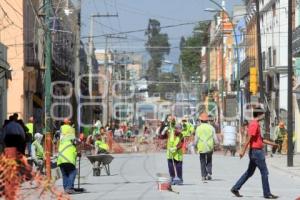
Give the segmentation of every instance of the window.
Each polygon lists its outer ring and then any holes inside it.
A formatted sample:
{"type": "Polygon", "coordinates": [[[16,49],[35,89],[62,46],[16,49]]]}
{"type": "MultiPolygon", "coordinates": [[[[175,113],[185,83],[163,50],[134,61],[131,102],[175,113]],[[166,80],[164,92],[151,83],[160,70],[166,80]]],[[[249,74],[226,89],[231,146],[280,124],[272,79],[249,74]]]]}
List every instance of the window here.
{"type": "Polygon", "coordinates": [[[272,56],[271,47],[269,47],[268,50],[268,66],[271,67],[272,67],[272,56]]]}
{"type": "Polygon", "coordinates": [[[273,66],[276,66],[276,50],[273,50],[273,66]]]}
{"type": "Polygon", "coordinates": [[[276,5],[275,2],[272,6],[272,9],[273,17],[277,16],[276,15],[276,5]]]}
{"type": "Polygon", "coordinates": [[[265,52],[263,52],[262,55],[262,65],[263,71],[265,68],[265,63],[266,57],[265,56],[265,52]]]}

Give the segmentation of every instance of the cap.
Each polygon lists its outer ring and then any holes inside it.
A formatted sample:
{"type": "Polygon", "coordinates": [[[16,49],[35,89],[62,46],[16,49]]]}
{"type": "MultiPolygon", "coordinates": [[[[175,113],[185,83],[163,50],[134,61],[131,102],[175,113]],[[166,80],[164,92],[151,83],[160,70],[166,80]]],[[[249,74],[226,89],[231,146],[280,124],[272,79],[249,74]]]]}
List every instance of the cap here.
{"type": "Polygon", "coordinates": [[[263,107],[259,105],[260,106],[254,106],[253,109],[253,113],[265,113],[265,111],[263,107]]]}
{"type": "Polygon", "coordinates": [[[200,117],[198,118],[202,121],[208,121],[209,119],[208,114],[206,113],[201,113],[200,117]]]}
{"type": "Polygon", "coordinates": [[[184,115],[182,119],[182,121],[188,121],[188,116],[186,115],[184,115]]]}
{"type": "Polygon", "coordinates": [[[34,136],[35,139],[40,139],[44,136],[40,133],[36,133],[34,136]]]}

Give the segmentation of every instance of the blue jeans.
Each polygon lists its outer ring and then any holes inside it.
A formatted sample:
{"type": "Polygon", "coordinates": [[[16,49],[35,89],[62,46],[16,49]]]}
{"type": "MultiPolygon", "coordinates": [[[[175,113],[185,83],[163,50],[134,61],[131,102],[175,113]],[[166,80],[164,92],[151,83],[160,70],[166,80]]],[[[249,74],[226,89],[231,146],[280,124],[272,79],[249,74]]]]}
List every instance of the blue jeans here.
{"type": "Polygon", "coordinates": [[[254,174],[256,167],[260,170],[262,182],[263,191],[263,195],[266,196],[270,195],[271,194],[269,185],[268,176],[268,171],[265,159],[265,155],[263,150],[257,149],[250,149],[249,154],[250,161],[248,167],[247,171],[244,173],[233,187],[232,190],[238,191],[239,190],[240,190],[244,183],[254,174]]]}
{"type": "Polygon", "coordinates": [[[32,143],[31,142],[27,142],[26,144],[28,151],[28,156],[31,156],[31,147],[32,143]]]}
{"type": "Polygon", "coordinates": [[[75,167],[73,168],[75,169],[69,170],[64,167],[66,166],[60,166],[60,167],[62,174],[63,182],[63,186],[64,190],[69,189],[70,189],[74,188],[74,184],[76,176],[77,171],[75,167]]]}
{"type": "Polygon", "coordinates": [[[200,161],[201,171],[201,175],[202,177],[206,177],[208,174],[211,175],[212,175],[212,156],[213,152],[210,152],[206,153],[200,153],[200,161]]]}
{"type": "Polygon", "coordinates": [[[173,163],[172,159],[168,159],[168,163],[169,173],[172,179],[173,180],[175,176],[175,172],[174,167],[176,168],[177,175],[179,179],[183,180],[182,173],[182,161],[180,161],[174,160],[174,166],[173,163]]]}

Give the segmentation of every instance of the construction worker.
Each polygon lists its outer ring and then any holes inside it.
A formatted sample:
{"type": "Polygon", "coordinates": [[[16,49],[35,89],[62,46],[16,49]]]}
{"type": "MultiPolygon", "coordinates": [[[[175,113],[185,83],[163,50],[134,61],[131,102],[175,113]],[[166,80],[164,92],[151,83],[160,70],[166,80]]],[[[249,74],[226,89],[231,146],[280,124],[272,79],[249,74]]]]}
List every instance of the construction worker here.
{"type": "Polygon", "coordinates": [[[193,123],[192,125],[189,121],[188,123],[188,118],[189,117],[185,116],[184,117],[182,120],[182,126],[183,128],[182,133],[183,137],[189,137],[193,134],[194,130],[194,128],[193,123]]]}
{"type": "Polygon", "coordinates": [[[106,138],[105,131],[104,127],[101,127],[100,130],[100,134],[98,134],[96,135],[95,148],[95,153],[97,154],[104,153],[108,153],[109,149],[109,147],[107,143],[106,142],[106,138]]]}
{"type": "Polygon", "coordinates": [[[215,128],[211,125],[207,122],[209,122],[209,118],[207,113],[202,113],[199,118],[201,122],[201,124],[196,128],[196,132],[194,142],[194,147],[195,145],[200,156],[201,171],[202,181],[209,180],[213,179],[212,178],[212,156],[214,148],[214,144],[218,144],[218,140],[215,132],[215,128]]]}
{"type": "Polygon", "coordinates": [[[5,147],[16,147],[17,151],[22,154],[25,155],[26,143],[26,134],[23,127],[15,120],[15,116],[10,116],[6,126],[4,127],[2,131],[2,135],[5,147]]]}
{"type": "Polygon", "coordinates": [[[76,146],[78,142],[76,139],[71,139],[65,138],[61,140],[60,141],[58,152],[57,165],[59,166],[62,174],[64,191],[69,194],[74,194],[78,193],[74,190],[74,185],[76,174],[76,162],[77,156],[82,156],[79,154],[77,154],[77,151],[76,146]]]}
{"type": "Polygon", "coordinates": [[[186,151],[187,147],[191,141],[192,140],[192,136],[194,132],[194,128],[193,123],[192,125],[189,121],[188,123],[188,116],[184,116],[182,120],[182,125],[183,129],[182,131],[182,135],[184,139],[183,148],[184,154],[186,151]]]}
{"type": "Polygon", "coordinates": [[[37,171],[43,172],[44,164],[44,150],[42,144],[43,135],[39,133],[37,133],[34,135],[34,139],[35,139],[31,146],[31,156],[35,165],[36,165],[37,169],[37,171]]]}
{"type": "Polygon", "coordinates": [[[60,140],[67,139],[67,138],[70,139],[75,139],[75,128],[71,126],[71,122],[69,118],[65,118],[64,120],[64,124],[60,127],[60,140]]]}
{"type": "Polygon", "coordinates": [[[33,140],[34,134],[33,136],[34,130],[34,118],[32,117],[30,117],[28,123],[25,125],[27,129],[28,129],[26,135],[27,133],[26,137],[27,135],[26,140],[26,144],[28,152],[28,156],[31,156],[31,144],[33,140]]]}
{"type": "Polygon", "coordinates": [[[168,136],[167,149],[167,156],[169,173],[171,178],[171,184],[176,185],[183,185],[182,168],[183,154],[182,149],[183,139],[181,131],[182,131],[182,125],[178,124],[174,126],[174,129],[170,129],[168,136]]]}
{"type": "Polygon", "coordinates": [[[282,122],[279,122],[278,126],[275,127],[274,134],[275,142],[278,146],[278,151],[276,146],[273,146],[272,151],[273,154],[275,154],[277,149],[277,151],[280,155],[281,154],[282,146],[284,139],[287,134],[287,129],[286,131],[284,122],[280,121],[282,122]]]}
{"type": "Polygon", "coordinates": [[[100,120],[97,120],[95,124],[94,123],[93,136],[94,138],[96,135],[100,134],[100,129],[102,126],[102,124],[100,120]]]}

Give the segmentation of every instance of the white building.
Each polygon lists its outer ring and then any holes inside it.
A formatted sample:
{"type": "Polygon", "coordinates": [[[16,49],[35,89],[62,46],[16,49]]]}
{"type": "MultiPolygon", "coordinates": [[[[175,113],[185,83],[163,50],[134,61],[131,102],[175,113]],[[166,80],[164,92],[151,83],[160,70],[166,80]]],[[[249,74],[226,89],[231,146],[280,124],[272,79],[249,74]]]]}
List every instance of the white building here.
{"type": "Polygon", "coordinates": [[[271,125],[277,125],[278,120],[282,120],[286,122],[287,100],[287,73],[288,51],[287,47],[288,39],[288,9],[287,11],[288,4],[288,0],[261,0],[259,5],[260,9],[260,27],[262,54],[262,62],[264,74],[265,89],[265,93],[269,100],[269,106],[271,114],[271,125]]]}

